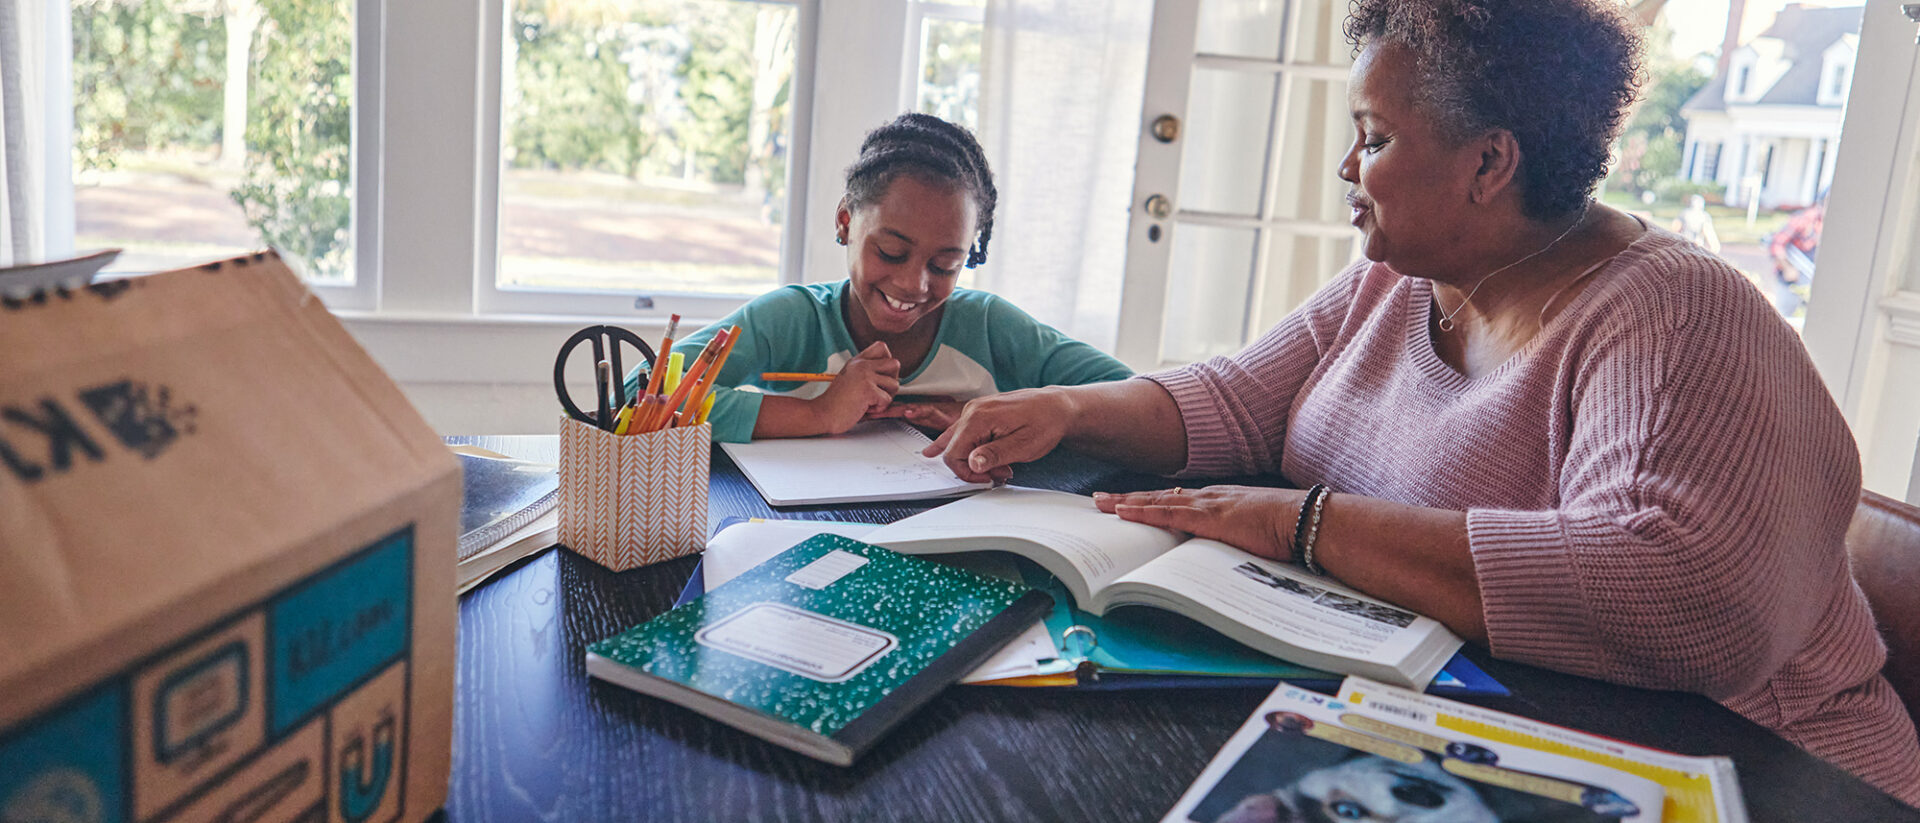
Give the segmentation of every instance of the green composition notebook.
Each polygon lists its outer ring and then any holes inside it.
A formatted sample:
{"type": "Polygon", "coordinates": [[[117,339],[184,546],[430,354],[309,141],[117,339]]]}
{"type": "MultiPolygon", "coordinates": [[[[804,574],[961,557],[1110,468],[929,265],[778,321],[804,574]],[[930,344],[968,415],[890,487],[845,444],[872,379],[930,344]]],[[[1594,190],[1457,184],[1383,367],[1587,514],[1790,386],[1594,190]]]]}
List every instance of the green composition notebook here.
{"type": "Polygon", "coordinates": [[[773,743],[845,767],[911,712],[966,674],[1051,609],[1052,597],[1022,584],[993,578],[825,533],[811,537],[694,600],[587,649],[587,671],[594,677],[681,705],[773,743]]]}

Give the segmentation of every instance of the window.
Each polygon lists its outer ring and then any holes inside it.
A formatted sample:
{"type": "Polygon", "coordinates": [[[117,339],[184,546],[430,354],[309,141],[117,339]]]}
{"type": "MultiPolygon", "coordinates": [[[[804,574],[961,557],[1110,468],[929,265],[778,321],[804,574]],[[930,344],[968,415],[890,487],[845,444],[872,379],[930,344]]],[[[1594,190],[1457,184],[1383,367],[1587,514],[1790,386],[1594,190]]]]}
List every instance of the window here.
{"type": "Polygon", "coordinates": [[[82,248],[117,247],[124,251],[108,272],[142,274],[274,246],[314,284],[350,285],[354,282],[353,223],[354,10],[351,0],[164,0],[74,0],[71,5],[75,246],[82,248]]]}
{"type": "Polygon", "coordinates": [[[779,283],[782,229],[785,222],[798,9],[786,4],[697,0],[636,4],[576,4],[513,0],[505,43],[499,250],[496,284],[502,290],[709,294],[748,297],[779,283]]]}

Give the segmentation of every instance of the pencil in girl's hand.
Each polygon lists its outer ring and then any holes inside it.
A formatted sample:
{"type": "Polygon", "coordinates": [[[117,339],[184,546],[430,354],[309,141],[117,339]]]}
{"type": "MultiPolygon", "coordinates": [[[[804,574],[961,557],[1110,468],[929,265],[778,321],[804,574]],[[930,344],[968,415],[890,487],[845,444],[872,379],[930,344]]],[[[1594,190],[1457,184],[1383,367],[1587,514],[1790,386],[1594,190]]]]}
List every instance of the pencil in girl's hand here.
{"type": "Polygon", "coordinates": [[[761,380],[768,382],[830,382],[836,378],[838,374],[824,373],[762,372],[761,380]]]}

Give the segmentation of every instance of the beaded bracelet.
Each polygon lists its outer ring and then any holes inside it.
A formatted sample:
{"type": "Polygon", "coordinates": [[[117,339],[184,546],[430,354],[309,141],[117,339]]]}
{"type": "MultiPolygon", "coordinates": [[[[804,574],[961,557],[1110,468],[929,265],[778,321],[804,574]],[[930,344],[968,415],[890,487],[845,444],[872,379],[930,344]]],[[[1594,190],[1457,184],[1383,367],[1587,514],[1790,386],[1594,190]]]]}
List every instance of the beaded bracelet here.
{"type": "Polygon", "coordinates": [[[1325,503],[1330,494],[1324,486],[1320,486],[1320,494],[1313,498],[1311,516],[1304,543],[1300,551],[1302,558],[1302,564],[1310,573],[1323,576],[1327,573],[1324,567],[1317,563],[1314,555],[1315,545],[1325,503]]]}
{"type": "Polygon", "coordinates": [[[1306,565],[1305,547],[1310,543],[1308,535],[1310,520],[1316,501],[1328,491],[1324,484],[1315,484],[1309,488],[1302,502],[1294,530],[1290,559],[1296,565],[1306,565]]]}

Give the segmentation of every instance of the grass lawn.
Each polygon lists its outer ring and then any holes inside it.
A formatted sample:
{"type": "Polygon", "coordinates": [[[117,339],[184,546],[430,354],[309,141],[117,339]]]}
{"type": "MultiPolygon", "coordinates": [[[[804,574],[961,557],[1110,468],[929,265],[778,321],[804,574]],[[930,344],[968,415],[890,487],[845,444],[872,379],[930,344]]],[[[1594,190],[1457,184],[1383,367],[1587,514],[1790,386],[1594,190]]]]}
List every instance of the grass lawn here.
{"type": "MultiPolygon", "coordinates": [[[[1773,211],[1762,209],[1750,227],[1747,222],[1746,208],[1729,207],[1709,202],[1706,208],[1712,217],[1715,232],[1723,245],[1744,243],[1759,244],[1769,235],[1784,225],[1791,215],[1789,211],[1773,211]]],[[[1619,209],[1652,217],[1655,223],[1668,229],[1684,208],[1684,203],[1662,199],[1649,206],[1627,192],[1609,189],[1602,196],[1602,202],[1619,209]]]]}

